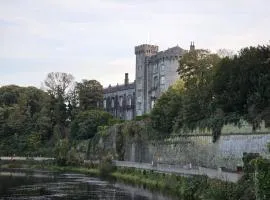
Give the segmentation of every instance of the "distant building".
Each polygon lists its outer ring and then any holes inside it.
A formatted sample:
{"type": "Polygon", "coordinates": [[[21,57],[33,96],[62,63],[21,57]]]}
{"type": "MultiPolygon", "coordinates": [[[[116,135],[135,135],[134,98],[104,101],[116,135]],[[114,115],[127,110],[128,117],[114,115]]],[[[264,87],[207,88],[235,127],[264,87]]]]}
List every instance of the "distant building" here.
{"type": "Polygon", "coordinates": [[[128,74],[126,72],[125,77],[124,84],[120,85],[112,86],[114,87],[110,86],[109,87],[104,89],[104,93],[103,106],[104,110],[111,113],[114,116],[120,119],[130,120],[134,118],[135,116],[135,82],[129,83],[128,74]]]}
{"type": "MultiPolygon", "coordinates": [[[[126,72],[124,83],[123,85],[110,86],[104,89],[104,97],[103,106],[105,110],[111,113],[116,117],[121,119],[130,120],[136,116],[140,116],[149,112],[153,107],[157,98],[159,98],[162,93],[167,90],[169,86],[173,84],[178,78],[177,70],[180,58],[189,50],[185,50],[177,46],[170,48],[164,51],[158,51],[158,46],[146,44],[135,46],[136,64],[136,77],[135,82],[129,83],[128,75],[126,72]]],[[[190,44],[190,50],[194,50],[195,48],[194,42],[190,44]]]]}

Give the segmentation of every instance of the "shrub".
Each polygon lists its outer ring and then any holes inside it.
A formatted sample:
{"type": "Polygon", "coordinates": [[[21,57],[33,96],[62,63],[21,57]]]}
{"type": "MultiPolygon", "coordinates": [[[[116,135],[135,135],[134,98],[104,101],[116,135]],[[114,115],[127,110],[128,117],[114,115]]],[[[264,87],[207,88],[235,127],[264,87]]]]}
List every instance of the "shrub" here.
{"type": "Polygon", "coordinates": [[[112,173],[116,169],[112,162],[111,158],[109,157],[104,158],[101,162],[100,161],[99,168],[100,176],[105,177],[110,175],[110,173],[112,173]]]}

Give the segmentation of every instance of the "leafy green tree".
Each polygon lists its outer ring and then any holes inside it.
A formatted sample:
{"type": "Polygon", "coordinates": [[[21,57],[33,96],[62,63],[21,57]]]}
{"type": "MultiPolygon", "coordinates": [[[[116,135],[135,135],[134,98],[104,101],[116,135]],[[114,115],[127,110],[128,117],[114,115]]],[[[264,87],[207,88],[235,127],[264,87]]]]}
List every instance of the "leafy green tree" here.
{"type": "Polygon", "coordinates": [[[102,101],[103,97],[103,88],[101,84],[98,81],[94,80],[82,80],[82,82],[81,83],[77,83],[76,88],[77,89],[79,102],[80,110],[84,111],[89,109],[93,109],[97,108],[99,102],[100,103],[102,101]]]}
{"type": "Polygon", "coordinates": [[[4,86],[0,88],[0,94],[1,98],[0,103],[0,135],[1,145],[0,152],[6,154],[27,152],[28,151],[33,151],[34,146],[36,150],[36,147],[47,140],[49,136],[50,130],[48,125],[40,127],[40,123],[46,123],[45,119],[49,117],[49,112],[43,112],[44,108],[46,110],[49,97],[47,93],[41,90],[34,87],[22,87],[11,85],[9,86],[4,86]],[[4,94],[9,94],[7,96],[4,94]],[[34,143],[30,141],[35,141],[34,143]],[[9,96],[9,98],[5,97],[9,96]]]}
{"type": "Polygon", "coordinates": [[[164,93],[161,96],[157,101],[152,111],[150,116],[153,127],[161,133],[161,135],[166,135],[170,134],[173,130],[176,120],[181,115],[182,107],[182,98],[184,90],[183,82],[179,80],[176,84],[172,86],[164,93]]]}
{"type": "MultiPolygon", "coordinates": [[[[213,54],[207,50],[197,50],[191,51],[183,56],[179,63],[178,74],[179,72],[180,77],[184,82],[184,86],[185,90],[183,96],[183,100],[182,120],[183,127],[192,130],[196,128],[212,128],[214,137],[220,133],[222,126],[213,127],[213,123],[209,123],[209,120],[214,113],[215,110],[213,102],[213,92],[212,88],[213,80],[213,75],[215,71],[215,68],[220,61],[218,54],[213,54]]],[[[179,119],[177,123],[182,122],[179,119]]],[[[214,141],[217,139],[215,137],[214,141]]]]}
{"type": "Polygon", "coordinates": [[[270,81],[270,50],[269,46],[259,46],[257,47],[251,47],[242,49],[238,55],[230,59],[225,57],[218,66],[215,73],[213,86],[215,99],[217,106],[222,109],[229,120],[238,122],[241,117],[253,125],[254,132],[258,127],[262,119],[268,121],[270,116],[270,91],[269,87],[270,81]],[[236,119],[235,116],[239,116],[236,119]]]}
{"type": "Polygon", "coordinates": [[[75,139],[88,139],[93,137],[97,132],[99,126],[103,126],[108,125],[111,119],[112,119],[112,115],[106,112],[99,110],[87,110],[89,111],[84,111],[79,113],[71,124],[71,137],[75,139]]]}

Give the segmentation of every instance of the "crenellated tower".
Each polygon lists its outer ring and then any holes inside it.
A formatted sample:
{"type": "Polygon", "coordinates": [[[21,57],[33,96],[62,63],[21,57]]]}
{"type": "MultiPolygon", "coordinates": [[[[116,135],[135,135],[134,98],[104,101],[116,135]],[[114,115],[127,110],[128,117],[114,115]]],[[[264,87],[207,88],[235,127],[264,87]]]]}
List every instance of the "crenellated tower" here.
{"type": "Polygon", "coordinates": [[[148,74],[147,76],[148,71],[147,67],[148,65],[148,61],[150,57],[157,54],[158,50],[158,46],[146,44],[145,44],[140,45],[135,47],[136,63],[136,70],[135,74],[136,78],[135,88],[136,102],[136,116],[140,116],[146,112],[147,90],[147,80],[148,74]]]}

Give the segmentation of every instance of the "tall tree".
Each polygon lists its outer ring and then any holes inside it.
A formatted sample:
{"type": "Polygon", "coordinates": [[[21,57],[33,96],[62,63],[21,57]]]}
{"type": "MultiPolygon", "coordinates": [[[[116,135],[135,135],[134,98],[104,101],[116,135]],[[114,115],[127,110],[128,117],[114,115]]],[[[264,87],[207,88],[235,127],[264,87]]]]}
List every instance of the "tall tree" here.
{"type": "Polygon", "coordinates": [[[73,84],[74,79],[73,75],[67,73],[59,72],[52,72],[47,75],[47,76],[44,82],[48,92],[50,95],[50,110],[51,114],[50,118],[51,118],[52,129],[55,130],[59,130],[56,132],[60,132],[61,137],[66,137],[67,133],[66,129],[68,120],[69,119],[67,107],[68,95],[68,89],[70,89],[73,84]],[[55,127],[57,124],[57,128],[55,127]]]}
{"type": "Polygon", "coordinates": [[[72,84],[74,80],[74,79],[73,75],[67,73],[59,72],[52,72],[48,74],[44,82],[46,87],[49,89],[47,89],[49,93],[56,97],[56,96],[60,96],[65,97],[67,90],[72,84]]]}
{"type": "Polygon", "coordinates": [[[102,101],[103,97],[103,88],[101,84],[98,81],[94,80],[82,80],[82,82],[81,83],[77,83],[76,87],[78,94],[79,104],[80,110],[84,111],[90,109],[97,108],[99,102],[100,103],[102,101]]]}
{"type": "Polygon", "coordinates": [[[182,116],[184,127],[189,129],[202,128],[212,128],[213,132],[214,140],[215,142],[215,135],[219,135],[222,127],[214,127],[205,119],[209,119],[213,113],[214,108],[213,107],[212,77],[216,66],[219,63],[220,59],[217,54],[213,54],[207,50],[198,49],[198,50],[191,51],[183,56],[179,63],[178,74],[179,72],[180,77],[184,82],[185,91],[183,97],[183,109],[182,116]],[[218,134],[215,132],[219,132],[218,134]]]}
{"type": "Polygon", "coordinates": [[[251,47],[242,49],[238,55],[231,59],[223,59],[216,71],[216,74],[214,78],[214,90],[217,103],[220,108],[224,111],[227,116],[234,116],[239,115],[238,120],[241,118],[246,120],[253,125],[254,132],[258,127],[262,119],[269,121],[270,117],[270,91],[269,87],[270,83],[270,46],[259,46],[257,47],[251,47]]]}

